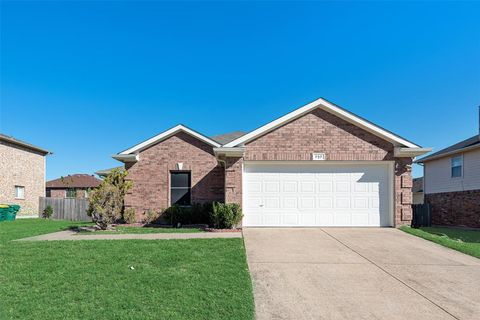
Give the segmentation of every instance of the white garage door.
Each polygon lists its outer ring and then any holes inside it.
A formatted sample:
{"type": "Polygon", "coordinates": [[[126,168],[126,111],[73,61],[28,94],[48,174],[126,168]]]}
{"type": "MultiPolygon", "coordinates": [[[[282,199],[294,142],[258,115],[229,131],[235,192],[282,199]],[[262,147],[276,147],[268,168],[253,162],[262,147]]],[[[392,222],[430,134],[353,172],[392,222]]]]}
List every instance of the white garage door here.
{"type": "Polygon", "coordinates": [[[243,207],[244,215],[243,226],[392,226],[392,218],[390,200],[392,194],[392,189],[389,172],[390,168],[389,164],[384,162],[367,164],[353,163],[348,164],[330,163],[296,163],[278,162],[272,163],[246,162],[244,166],[243,181],[243,207]]]}

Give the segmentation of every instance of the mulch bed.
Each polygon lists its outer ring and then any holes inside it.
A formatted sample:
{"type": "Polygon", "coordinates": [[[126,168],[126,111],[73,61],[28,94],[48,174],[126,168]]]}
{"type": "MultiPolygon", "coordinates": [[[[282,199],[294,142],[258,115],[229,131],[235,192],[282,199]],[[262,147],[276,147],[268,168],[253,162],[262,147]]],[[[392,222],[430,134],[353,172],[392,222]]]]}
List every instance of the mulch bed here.
{"type": "MultiPolygon", "coordinates": [[[[208,225],[204,224],[196,224],[192,225],[184,225],[180,228],[198,228],[203,230],[207,232],[241,232],[242,230],[241,228],[227,229],[221,229],[209,228],[208,225]]],[[[131,223],[129,224],[113,224],[112,227],[114,228],[118,226],[131,227],[139,227],[160,228],[174,228],[173,226],[169,225],[158,224],[138,223],[131,223]]],[[[95,227],[83,227],[79,229],[83,230],[94,231],[95,227]]],[[[109,231],[115,232],[115,230],[111,230],[109,231]]]]}

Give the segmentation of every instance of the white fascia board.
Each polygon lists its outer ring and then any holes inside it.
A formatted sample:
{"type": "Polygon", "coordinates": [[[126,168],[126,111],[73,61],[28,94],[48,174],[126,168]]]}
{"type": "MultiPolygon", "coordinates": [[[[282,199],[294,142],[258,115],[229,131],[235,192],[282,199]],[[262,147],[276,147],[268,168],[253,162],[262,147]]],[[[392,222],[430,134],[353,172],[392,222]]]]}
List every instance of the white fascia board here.
{"type": "Polygon", "coordinates": [[[224,147],[234,147],[245,143],[280,126],[293,120],[311,111],[316,108],[320,108],[362,128],[386,140],[399,145],[411,148],[419,148],[421,147],[408,141],[384,129],[349,112],[336,106],[322,98],[320,98],[281,117],[247,134],[224,145],[224,147]]]}
{"type": "Polygon", "coordinates": [[[139,159],[139,155],[137,154],[116,154],[118,155],[113,155],[112,158],[125,163],[133,163],[138,161],[139,159]]]}
{"type": "Polygon", "coordinates": [[[394,150],[394,157],[416,157],[427,153],[433,150],[431,149],[433,148],[411,148],[395,147],[394,150]]]}
{"type": "Polygon", "coordinates": [[[157,135],[147,140],[124,151],[119,153],[120,155],[131,154],[142,150],[173,135],[178,132],[182,131],[214,147],[220,147],[220,144],[209,138],[189,128],[182,125],[178,125],[157,135]]]}
{"type": "Polygon", "coordinates": [[[244,155],[245,149],[244,147],[221,147],[217,148],[214,148],[214,153],[217,157],[223,155],[229,157],[241,157],[244,155]]]}

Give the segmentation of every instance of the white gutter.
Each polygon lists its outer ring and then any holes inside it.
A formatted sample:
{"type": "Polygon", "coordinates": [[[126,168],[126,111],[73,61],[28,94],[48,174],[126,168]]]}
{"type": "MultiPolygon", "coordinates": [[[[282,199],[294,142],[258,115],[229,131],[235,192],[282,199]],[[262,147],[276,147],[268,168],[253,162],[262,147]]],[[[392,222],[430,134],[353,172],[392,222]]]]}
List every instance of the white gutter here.
{"type": "Polygon", "coordinates": [[[137,154],[115,154],[117,155],[113,155],[112,158],[125,163],[134,163],[138,161],[139,159],[139,155],[137,154]]]}
{"type": "Polygon", "coordinates": [[[431,149],[433,148],[411,148],[399,147],[395,147],[394,150],[394,157],[416,157],[427,153],[433,150],[431,149]]]}
{"type": "Polygon", "coordinates": [[[241,157],[243,156],[245,151],[245,147],[221,147],[217,148],[213,148],[214,153],[216,157],[222,156],[233,157],[241,157]]]}

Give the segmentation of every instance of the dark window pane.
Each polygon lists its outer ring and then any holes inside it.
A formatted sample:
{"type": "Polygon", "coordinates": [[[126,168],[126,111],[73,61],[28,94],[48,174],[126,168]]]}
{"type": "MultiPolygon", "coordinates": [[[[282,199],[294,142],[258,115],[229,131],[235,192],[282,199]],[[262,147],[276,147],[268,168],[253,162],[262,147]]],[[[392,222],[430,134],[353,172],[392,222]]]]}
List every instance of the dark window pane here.
{"type": "Polygon", "coordinates": [[[462,167],[460,166],[456,166],[458,167],[452,167],[452,177],[461,177],[462,173],[462,167]]]}
{"type": "Polygon", "coordinates": [[[171,204],[174,205],[174,204],[181,205],[190,205],[190,189],[186,188],[185,189],[181,188],[182,189],[171,189],[171,204]]]}
{"type": "Polygon", "coordinates": [[[190,173],[188,172],[172,172],[171,175],[171,187],[178,187],[189,188],[190,186],[190,173]]]}

